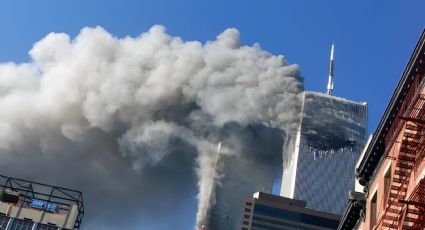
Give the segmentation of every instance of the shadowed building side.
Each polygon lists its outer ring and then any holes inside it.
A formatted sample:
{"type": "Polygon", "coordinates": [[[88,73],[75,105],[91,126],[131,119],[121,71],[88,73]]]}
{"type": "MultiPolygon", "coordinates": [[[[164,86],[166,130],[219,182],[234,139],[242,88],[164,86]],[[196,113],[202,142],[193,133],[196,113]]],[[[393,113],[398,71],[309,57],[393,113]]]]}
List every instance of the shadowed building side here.
{"type": "MultiPolygon", "coordinates": [[[[241,212],[241,207],[244,197],[250,196],[257,191],[262,191],[271,193],[273,183],[281,167],[282,160],[281,155],[283,143],[282,135],[282,131],[278,129],[268,128],[262,125],[244,127],[234,124],[225,126],[225,131],[228,138],[234,143],[240,142],[245,143],[240,150],[240,155],[221,155],[217,167],[218,172],[223,175],[215,190],[215,204],[211,205],[209,219],[206,227],[210,230],[232,230],[237,229],[239,222],[239,216],[241,212]]],[[[225,137],[223,140],[223,146],[227,146],[225,137]]]]}

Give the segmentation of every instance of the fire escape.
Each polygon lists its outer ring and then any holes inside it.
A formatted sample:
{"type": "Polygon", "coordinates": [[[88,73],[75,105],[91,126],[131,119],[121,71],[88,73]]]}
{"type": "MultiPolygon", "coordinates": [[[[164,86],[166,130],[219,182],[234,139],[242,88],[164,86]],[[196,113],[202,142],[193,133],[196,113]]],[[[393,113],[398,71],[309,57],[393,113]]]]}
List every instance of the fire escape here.
{"type": "Polygon", "coordinates": [[[421,88],[422,76],[417,76],[409,90],[390,129],[386,138],[386,157],[393,160],[391,171],[391,178],[389,190],[383,200],[383,212],[378,221],[375,229],[389,229],[404,230],[402,229],[423,230],[425,227],[425,179],[420,180],[412,190],[408,183],[416,183],[412,180],[412,174],[423,160],[425,156],[425,95],[421,93],[421,88]],[[393,151],[392,156],[389,150],[399,148],[399,151],[393,151]],[[401,132],[403,138],[398,139],[401,132]]]}

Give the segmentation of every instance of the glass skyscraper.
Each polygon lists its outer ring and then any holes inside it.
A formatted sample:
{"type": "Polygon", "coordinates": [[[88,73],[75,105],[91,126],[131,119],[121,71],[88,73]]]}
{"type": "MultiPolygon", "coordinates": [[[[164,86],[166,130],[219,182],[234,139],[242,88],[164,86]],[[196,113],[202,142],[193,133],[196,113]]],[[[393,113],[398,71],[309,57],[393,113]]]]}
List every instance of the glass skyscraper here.
{"type": "Polygon", "coordinates": [[[346,203],[349,190],[354,188],[354,172],[355,164],[365,143],[365,137],[367,118],[367,103],[358,103],[341,98],[320,93],[310,92],[304,92],[302,119],[299,124],[298,132],[293,136],[287,137],[281,130],[268,128],[262,125],[243,127],[233,124],[224,128],[224,145],[235,143],[243,143],[240,155],[231,155],[221,156],[219,160],[219,173],[224,175],[215,190],[215,202],[210,208],[207,224],[209,230],[223,230],[238,229],[238,221],[241,210],[242,199],[256,192],[272,193],[272,185],[283,170],[281,196],[306,201],[308,209],[337,214],[342,214],[346,203]]]}
{"type": "Polygon", "coordinates": [[[348,191],[354,189],[354,170],[356,162],[364,146],[367,122],[367,103],[360,103],[325,94],[313,92],[304,92],[302,119],[297,133],[293,140],[293,144],[286,147],[288,160],[284,164],[282,181],[281,196],[307,201],[307,208],[339,214],[343,212],[347,201],[348,191]]]}

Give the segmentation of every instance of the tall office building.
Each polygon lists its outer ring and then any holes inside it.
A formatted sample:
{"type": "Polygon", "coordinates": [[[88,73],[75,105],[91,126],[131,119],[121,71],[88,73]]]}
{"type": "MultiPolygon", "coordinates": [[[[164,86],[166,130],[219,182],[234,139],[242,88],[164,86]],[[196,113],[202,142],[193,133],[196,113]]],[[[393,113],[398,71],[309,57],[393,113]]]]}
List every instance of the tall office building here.
{"type": "Polygon", "coordinates": [[[211,230],[219,230],[236,229],[238,225],[237,220],[240,212],[242,199],[258,191],[271,193],[273,184],[276,178],[281,176],[283,168],[281,196],[307,201],[307,207],[309,208],[342,215],[348,193],[353,187],[354,166],[364,145],[367,119],[367,103],[360,103],[333,96],[333,47],[332,45],[329,79],[326,94],[313,92],[304,92],[302,105],[303,111],[296,136],[283,139],[284,134],[279,130],[267,128],[261,125],[254,127],[226,128],[233,142],[241,142],[238,138],[243,139],[244,145],[241,150],[242,156],[227,155],[220,158],[219,166],[225,175],[220,182],[215,191],[215,205],[211,205],[207,228],[211,230]],[[278,164],[284,162],[283,166],[278,164]],[[282,145],[284,150],[282,155],[282,145]]]}
{"type": "Polygon", "coordinates": [[[245,199],[239,229],[242,230],[264,230],[268,229],[279,230],[299,229],[306,230],[326,230],[337,229],[340,217],[339,215],[318,211],[306,208],[306,202],[304,201],[286,198],[269,194],[259,192],[254,194],[252,198],[245,199]]]}
{"type": "Polygon", "coordinates": [[[83,200],[81,192],[64,188],[9,177],[0,175],[0,230],[57,230],[61,229],[65,230],[78,229],[80,228],[84,212],[83,200]]]}
{"type": "Polygon", "coordinates": [[[281,195],[283,196],[307,201],[307,207],[314,209],[339,214],[343,213],[346,202],[346,198],[349,191],[354,189],[354,182],[352,178],[354,174],[354,167],[366,141],[367,113],[367,104],[351,101],[343,98],[332,96],[334,85],[333,81],[334,73],[334,45],[332,44],[330,59],[329,75],[326,94],[314,92],[304,92],[303,98],[302,117],[297,133],[292,142],[286,145],[286,156],[282,180],[281,195]]]}
{"type": "Polygon", "coordinates": [[[318,210],[339,214],[343,212],[349,190],[353,190],[354,186],[353,176],[355,164],[365,143],[365,137],[367,118],[367,103],[359,103],[326,94],[313,92],[304,92],[302,119],[296,136],[293,149],[289,149],[290,158],[283,172],[281,195],[283,196],[307,201],[307,207],[318,210]]]}

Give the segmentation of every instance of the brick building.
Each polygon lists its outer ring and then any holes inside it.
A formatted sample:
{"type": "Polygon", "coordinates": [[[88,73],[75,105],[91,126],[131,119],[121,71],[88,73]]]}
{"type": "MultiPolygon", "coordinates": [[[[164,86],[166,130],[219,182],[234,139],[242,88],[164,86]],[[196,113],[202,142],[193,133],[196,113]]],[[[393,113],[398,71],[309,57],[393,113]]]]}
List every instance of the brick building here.
{"type": "Polygon", "coordinates": [[[350,201],[338,229],[416,229],[421,230],[425,228],[425,101],[425,30],[421,36],[380,122],[356,169],[356,176],[359,183],[364,186],[363,193],[352,193],[350,201]]]}

